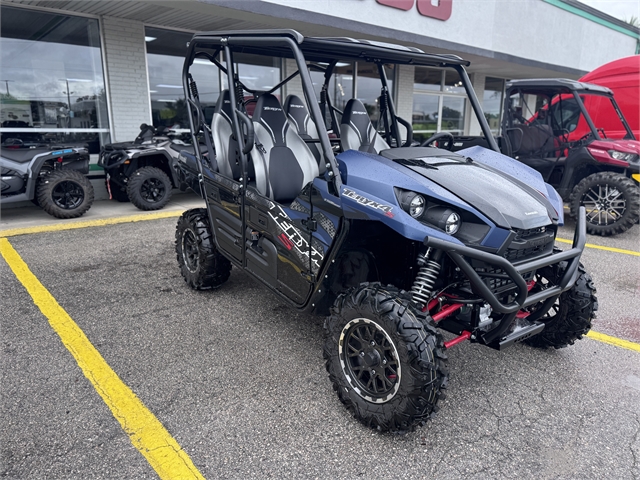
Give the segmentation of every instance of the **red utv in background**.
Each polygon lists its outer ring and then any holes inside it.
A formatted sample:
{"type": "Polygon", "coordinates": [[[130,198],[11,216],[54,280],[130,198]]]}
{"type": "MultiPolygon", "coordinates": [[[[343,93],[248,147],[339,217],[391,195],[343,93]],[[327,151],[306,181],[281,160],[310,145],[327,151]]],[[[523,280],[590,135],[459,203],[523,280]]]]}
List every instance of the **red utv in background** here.
{"type": "MultiPolygon", "coordinates": [[[[640,55],[634,55],[610,62],[596,69],[582,77],[579,81],[605,86],[613,92],[616,100],[636,138],[640,139],[640,55]]],[[[614,132],[616,118],[611,119],[614,125],[608,125],[609,119],[596,117],[593,121],[603,125],[608,134],[609,138],[624,138],[625,131],[614,132]]],[[[592,112],[598,111],[597,105],[592,107],[588,106],[588,110],[592,112]]],[[[576,132],[577,137],[581,132],[576,132]]]]}
{"type": "Polygon", "coordinates": [[[502,151],[540,172],[546,182],[554,186],[565,202],[569,202],[573,217],[584,204],[587,214],[587,231],[592,234],[613,235],[626,231],[637,222],[640,208],[640,145],[617,103],[611,90],[602,86],[565,79],[530,79],[507,82],[506,96],[500,142],[502,151]]]}

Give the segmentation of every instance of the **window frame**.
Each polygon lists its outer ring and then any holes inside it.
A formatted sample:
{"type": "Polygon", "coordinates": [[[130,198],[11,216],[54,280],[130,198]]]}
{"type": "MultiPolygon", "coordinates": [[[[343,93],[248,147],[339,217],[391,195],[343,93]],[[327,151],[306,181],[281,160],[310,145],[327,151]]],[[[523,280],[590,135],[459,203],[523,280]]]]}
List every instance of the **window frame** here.
{"type": "MultiPolygon", "coordinates": [[[[415,102],[415,95],[438,97],[438,114],[435,131],[429,130],[414,130],[413,133],[420,135],[432,135],[441,132],[459,132],[463,136],[468,129],[467,122],[467,116],[469,99],[466,92],[449,92],[445,91],[446,72],[451,70],[416,66],[416,71],[414,71],[414,75],[413,90],[412,94],[415,102]],[[461,98],[464,100],[463,105],[463,111],[462,128],[454,130],[442,130],[442,115],[445,97],[461,98]],[[415,81],[416,72],[418,68],[423,68],[440,72],[440,77],[439,90],[418,90],[415,85],[420,84],[415,81]]],[[[412,127],[414,124],[412,117],[412,127]]]]}
{"type": "Polygon", "coordinates": [[[99,36],[99,44],[101,60],[102,73],[104,85],[107,118],[108,128],[102,128],[24,128],[0,127],[0,134],[7,133],[60,133],[64,134],[75,133],[98,133],[102,145],[101,134],[108,134],[109,142],[114,138],[113,114],[112,113],[109,74],[107,66],[105,47],[106,42],[103,22],[101,16],[89,14],[82,12],[70,12],[66,10],[53,8],[19,4],[3,4],[2,7],[7,8],[11,8],[71,17],[77,17],[96,20],[98,24],[99,36]]]}

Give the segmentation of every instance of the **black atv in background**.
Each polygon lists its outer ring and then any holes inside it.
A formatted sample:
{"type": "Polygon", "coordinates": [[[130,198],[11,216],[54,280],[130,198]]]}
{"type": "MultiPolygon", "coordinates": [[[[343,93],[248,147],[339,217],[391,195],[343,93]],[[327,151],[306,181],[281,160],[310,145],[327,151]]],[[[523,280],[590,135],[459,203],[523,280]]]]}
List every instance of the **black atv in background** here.
{"type": "Polygon", "coordinates": [[[106,172],[106,186],[111,198],[121,202],[131,201],[136,207],[142,210],[160,210],[170,201],[172,188],[180,186],[174,164],[181,150],[192,150],[190,146],[184,142],[171,130],[161,127],[156,128],[146,124],[142,124],[140,133],[133,142],[115,143],[104,146],[101,150],[98,165],[104,168],[106,172]]]}
{"type": "Polygon", "coordinates": [[[86,175],[89,171],[89,151],[85,148],[40,145],[36,146],[26,146],[20,140],[3,143],[0,154],[1,180],[1,205],[26,201],[32,201],[43,208],[47,213],[57,218],[66,219],[79,217],[89,210],[94,200],[94,190],[86,175]]]}

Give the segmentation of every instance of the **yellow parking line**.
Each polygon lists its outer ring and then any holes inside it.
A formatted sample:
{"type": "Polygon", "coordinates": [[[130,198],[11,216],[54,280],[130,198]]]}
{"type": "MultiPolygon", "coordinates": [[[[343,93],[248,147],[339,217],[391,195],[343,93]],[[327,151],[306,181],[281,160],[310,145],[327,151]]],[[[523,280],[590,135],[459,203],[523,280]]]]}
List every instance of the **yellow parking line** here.
{"type": "Polygon", "coordinates": [[[109,225],[167,218],[180,216],[185,210],[176,211],[166,211],[158,212],[100,219],[48,225],[11,229],[0,231],[0,238],[12,237],[13,236],[39,233],[69,230],[82,228],[104,226],[109,225]]]}
{"type": "Polygon", "coordinates": [[[619,338],[596,332],[592,330],[587,333],[587,337],[591,338],[591,339],[605,343],[633,351],[640,352],[640,343],[637,343],[625,340],[619,338]]]}
{"type": "MultiPolygon", "coordinates": [[[[589,248],[597,249],[630,255],[635,256],[640,256],[640,252],[629,250],[603,246],[592,244],[587,243],[585,246],[589,248]]],[[[573,242],[572,240],[556,237],[556,241],[563,243],[572,244],[573,242]]]]}
{"type": "Polygon", "coordinates": [[[90,342],[84,333],[44,286],[39,281],[7,239],[0,237],[0,252],[11,269],[27,291],[74,358],[86,377],[93,385],[129,437],[132,443],[148,461],[161,479],[204,479],[189,457],[154,415],[149,411],[138,397],[127,387],[90,342]]]}

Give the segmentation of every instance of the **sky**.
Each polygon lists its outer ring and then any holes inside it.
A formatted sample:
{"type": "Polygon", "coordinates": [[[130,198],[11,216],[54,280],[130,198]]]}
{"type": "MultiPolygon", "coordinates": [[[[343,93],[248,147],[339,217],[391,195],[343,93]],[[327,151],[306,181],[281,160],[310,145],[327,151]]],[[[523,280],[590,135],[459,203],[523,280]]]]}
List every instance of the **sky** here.
{"type": "Polygon", "coordinates": [[[627,20],[634,16],[640,19],[640,0],[579,0],[580,2],[590,6],[622,20],[627,20]]]}

